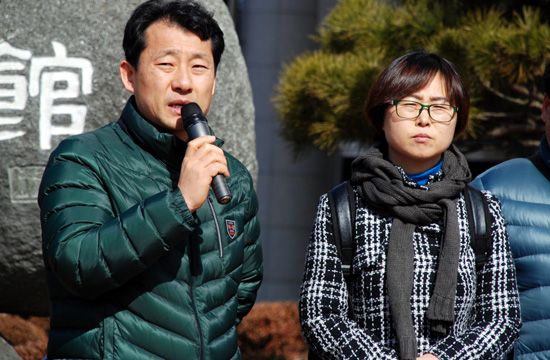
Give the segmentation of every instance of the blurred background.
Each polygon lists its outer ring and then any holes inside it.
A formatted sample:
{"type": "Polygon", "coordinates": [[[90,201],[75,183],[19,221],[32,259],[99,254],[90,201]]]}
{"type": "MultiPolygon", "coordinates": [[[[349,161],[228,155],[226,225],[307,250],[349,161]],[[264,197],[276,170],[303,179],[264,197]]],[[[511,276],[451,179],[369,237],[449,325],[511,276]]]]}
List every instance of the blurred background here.
{"type": "MultiPolygon", "coordinates": [[[[372,132],[361,115],[361,108],[373,79],[392,59],[412,49],[422,48],[439,53],[457,65],[471,92],[472,106],[470,126],[466,134],[456,142],[468,157],[474,176],[496,163],[515,157],[531,155],[537,147],[543,132],[540,110],[542,97],[540,79],[545,63],[550,57],[550,0],[412,0],[224,0],[233,21],[248,73],[255,116],[250,136],[255,137],[255,145],[248,148],[256,154],[246,163],[256,175],[264,251],[264,281],[258,295],[259,303],[249,317],[250,325],[243,324],[244,332],[270,328],[279,335],[270,335],[268,330],[256,340],[249,334],[242,337],[259,348],[288,347],[293,357],[303,356],[304,344],[287,345],[273,340],[279,336],[299,343],[295,305],[298,299],[306,248],[320,195],[348,177],[350,162],[372,142],[372,132]]],[[[0,0],[0,9],[17,7],[15,0],[0,0]]],[[[5,332],[7,317],[0,313],[0,334],[5,332]]],[[[291,358],[270,349],[273,359],[291,358]]],[[[5,149],[0,147],[0,165],[6,162],[5,149]]],[[[44,328],[44,320],[33,318],[34,325],[44,328]]],[[[0,240],[12,235],[0,228],[0,240]]],[[[10,32],[4,27],[0,32],[0,46],[4,35],[10,32]]],[[[4,24],[17,24],[4,17],[4,24]]],[[[75,16],[87,16],[84,12],[74,12],[75,16]]],[[[38,35],[33,41],[38,44],[42,40],[38,35]]],[[[45,162],[45,152],[37,163],[45,162]]],[[[65,1],[78,7],[80,3],[65,1]]]]}

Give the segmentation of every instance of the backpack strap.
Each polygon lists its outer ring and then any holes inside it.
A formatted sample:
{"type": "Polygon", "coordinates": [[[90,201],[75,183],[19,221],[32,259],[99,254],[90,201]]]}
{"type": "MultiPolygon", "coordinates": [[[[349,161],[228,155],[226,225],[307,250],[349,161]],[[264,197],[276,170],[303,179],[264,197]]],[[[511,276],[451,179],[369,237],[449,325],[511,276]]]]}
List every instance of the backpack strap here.
{"type": "Polygon", "coordinates": [[[492,222],[489,211],[488,203],[486,198],[481,191],[476,188],[471,184],[467,184],[463,192],[467,210],[469,226],[470,230],[471,246],[475,254],[476,268],[477,271],[481,270],[487,261],[491,253],[492,245],[491,226],[492,222]]]}
{"type": "Polygon", "coordinates": [[[550,167],[545,164],[539,153],[536,154],[528,158],[543,175],[550,181],[550,167]]]}
{"type": "Polygon", "coordinates": [[[328,197],[331,210],[331,214],[333,225],[334,238],[342,264],[342,270],[345,283],[346,281],[348,292],[348,316],[351,320],[355,319],[353,308],[351,292],[351,267],[354,253],[355,219],[356,210],[355,207],[355,194],[349,180],[336,186],[329,192],[328,197]]]}
{"type": "MultiPolygon", "coordinates": [[[[328,195],[331,211],[335,241],[339,256],[342,262],[342,269],[345,280],[348,284],[351,274],[351,265],[353,257],[353,247],[355,224],[355,202],[353,189],[348,180],[334,187],[328,195]]],[[[471,245],[476,258],[476,269],[479,270],[485,265],[491,253],[492,247],[491,225],[492,223],[487,200],[483,193],[472,185],[467,183],[464,194],[468,217],[470,231],[471,245]]]]}
{"type": "Polygon", "coordinates": [[[334,235],[338,254],[342,262],[342,269],[346,283],[349,283],[351,272],[351,265],[353,257],[353,248],[355,223],[355,195],[352,187],[348,180],[336,186],[330,191],[328,195],[332,218],[334,235]]]}

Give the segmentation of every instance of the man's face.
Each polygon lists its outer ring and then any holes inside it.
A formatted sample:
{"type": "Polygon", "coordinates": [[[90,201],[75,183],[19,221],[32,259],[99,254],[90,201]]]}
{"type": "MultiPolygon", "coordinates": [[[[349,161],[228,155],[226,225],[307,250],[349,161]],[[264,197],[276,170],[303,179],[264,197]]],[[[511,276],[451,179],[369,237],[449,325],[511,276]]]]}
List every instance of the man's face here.
{"type": "Polygon", "coordinates": [[[204,42],[196,35],[179,27],[163,21],[157,21],[148,27],[145,32],[146,46],[140,56],[137,70],[125,60],[121,62],[120,67],[121,78],[127,90],[134,93],[138,110],[144,118],[161,129],[173,134],[186,141],[187,135],[184,129],[180,113],[183,105],[195,101],[200,107],[205,115],[208,111],[215,89],[215,69],[210,40],[204,42]]]}

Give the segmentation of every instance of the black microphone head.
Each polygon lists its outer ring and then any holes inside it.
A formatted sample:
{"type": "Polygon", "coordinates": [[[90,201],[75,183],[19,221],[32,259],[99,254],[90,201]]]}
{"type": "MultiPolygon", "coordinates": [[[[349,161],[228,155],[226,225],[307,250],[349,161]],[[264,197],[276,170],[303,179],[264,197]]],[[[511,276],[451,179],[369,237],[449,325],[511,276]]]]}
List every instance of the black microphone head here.
{"type": "Polygon", "coordinates": [[[195,103],[188,103],[181,108],[181,118],[184,120],[190,116],[195,115],[203,115],[202,111],[199,105],[195,103]]]}

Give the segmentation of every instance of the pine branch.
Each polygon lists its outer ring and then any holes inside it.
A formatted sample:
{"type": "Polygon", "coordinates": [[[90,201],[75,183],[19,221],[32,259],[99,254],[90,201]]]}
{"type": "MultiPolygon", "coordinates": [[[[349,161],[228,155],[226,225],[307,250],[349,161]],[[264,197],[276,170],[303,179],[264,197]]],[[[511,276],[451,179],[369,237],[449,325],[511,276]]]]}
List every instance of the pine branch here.
{"type": "MultiPolygon", "coordinates": [[[[490,85],[489,81],[485,80],[476,70],[475,72],[476,76],[479,82],[482,84],[483,88],[490,92],[492,94],[504,100],[517,105],[529,107],[535,109],[540,109],[542,103],[535,101],[531,99],[520,99],[507,95],[500,91],[499,91],[490,85]]],[[[520,87],[518,87],[518,90],[522,91],[520,87]]],[[[526,93],[529,94],[529,92],[526,93]]]]}

